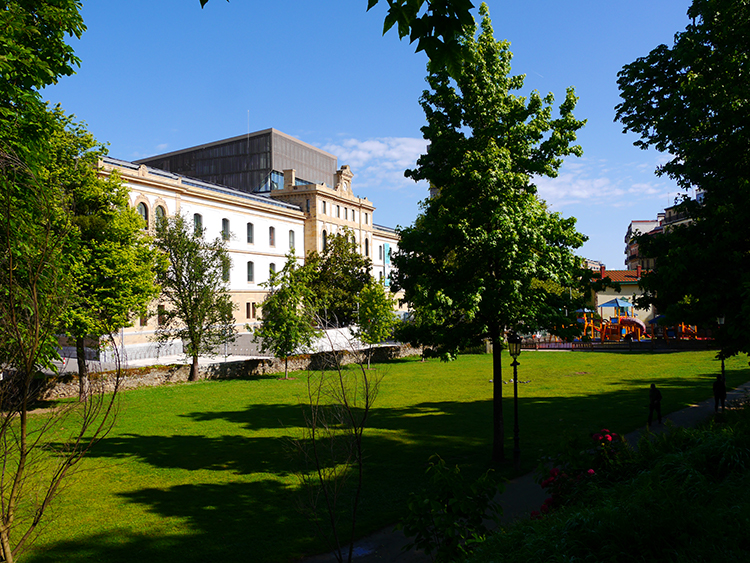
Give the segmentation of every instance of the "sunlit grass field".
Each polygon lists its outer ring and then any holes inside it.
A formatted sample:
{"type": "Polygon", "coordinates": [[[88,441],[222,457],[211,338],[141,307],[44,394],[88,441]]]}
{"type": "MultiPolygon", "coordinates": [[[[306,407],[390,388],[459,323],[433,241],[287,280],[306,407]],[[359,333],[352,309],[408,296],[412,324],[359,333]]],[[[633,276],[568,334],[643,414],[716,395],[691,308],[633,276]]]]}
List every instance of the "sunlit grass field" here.
{"type": "MultiPolygon", "coordinates": [[[[327,549],[315,538],[312,528],[297,510],[299,462],[290,451],[289,440],[301,436],[302,413],[300,405],[306,395],[306,373],[296,373],[288,382],[274,377],[227,381],[209,381],[122,392],[116,428],[96,448],[68,484],[44,530],[23,560],[32,563],[65,562],[184,562],[201,561],[283,563],[327,549]]],[[[428,458],[435,453],[473,475],[487,469],[490,455],[492,410],[491,355],[466,355],[451,363],[410,359],[374,366],[382,380],[365,440],[366,462],[365,491],[358,530],[363,534],[396,522],[409,492],[419,486],[428,458]]],[[[533,470],[540,456],[554,451],[561,443],[605,427],[623,434],[646,424],[648,388],[653,381],[663,392],[662,410],[665,414],[711,396],[711,384],[721,366],[711,352],[640,354],[545,352],[523,352],[519,358],[519,401],[523,472],[533,470]]],[[[727,360],[727,382],[729,388],[750,380],[750,373],[745,356],[727,360]]],[[[512,384],[503,385],[507,457],[512,458],[512,384]]],[[[512,378],[509,358],[503,359],[503,380],[512,378]]],[[[500,468],[500,473],[511,477],[510,468],[500,468]]]]}

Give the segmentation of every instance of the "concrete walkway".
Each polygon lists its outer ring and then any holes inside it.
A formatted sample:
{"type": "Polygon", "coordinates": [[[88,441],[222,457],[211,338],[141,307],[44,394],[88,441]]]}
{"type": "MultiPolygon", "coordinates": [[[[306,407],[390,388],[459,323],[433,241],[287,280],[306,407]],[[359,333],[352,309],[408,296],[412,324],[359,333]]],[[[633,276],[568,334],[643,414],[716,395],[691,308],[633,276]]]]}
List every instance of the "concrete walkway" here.
{"type": "MultiPolygon", "coordinates": [[[[427,563],[432,561],[426,554],[412,550],[404,553],[403,548],[409,542],[402,532],[394,530],[392,525],[355,543],[353,559],[359,563],[382,563],[387,562],[396,563],[427,563]]],[[[506,524],[520,518],[527,518],[531,511],[538,510],[549,495],[536,483],[534,474],[530,473],[507,482],[504,493],[500,495],[499,500],[503,510],[501,522],[506,524]]],[[[650,429],[651,434],[661,434],[672,426],[687,427],[694,427],[714,414],[714,399],[710,399],[662,417],[662,424],[653,423],[650,429]]],[[[750,381],[727,393],[727,402],[750,396],[750,381]]],[[[306,558],[303,563],[334,563],[336,560],[332,553],[306,558]]],[[[635,446],[642,435],[650,430],[645,426],[626,435],[628,443],[635,446]]]]}

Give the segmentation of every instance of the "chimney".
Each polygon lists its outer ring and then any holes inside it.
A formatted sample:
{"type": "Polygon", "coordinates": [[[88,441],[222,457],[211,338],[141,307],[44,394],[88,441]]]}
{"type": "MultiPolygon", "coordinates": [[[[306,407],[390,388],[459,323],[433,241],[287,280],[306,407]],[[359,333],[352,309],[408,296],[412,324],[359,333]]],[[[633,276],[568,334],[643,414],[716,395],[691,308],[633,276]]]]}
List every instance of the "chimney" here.
{"type": "Polygon", "coordinates": [[[606,269],[604,264],[603,263],[600,267],[600,270],[601,278],[604,278],[605,276],[606,269]]]}
{"type": "Polygon", "coordinates": [[[637,266],[636,273],[637,280],[641,278],[642,271],[642,267],[639,263],[637,266]]]}

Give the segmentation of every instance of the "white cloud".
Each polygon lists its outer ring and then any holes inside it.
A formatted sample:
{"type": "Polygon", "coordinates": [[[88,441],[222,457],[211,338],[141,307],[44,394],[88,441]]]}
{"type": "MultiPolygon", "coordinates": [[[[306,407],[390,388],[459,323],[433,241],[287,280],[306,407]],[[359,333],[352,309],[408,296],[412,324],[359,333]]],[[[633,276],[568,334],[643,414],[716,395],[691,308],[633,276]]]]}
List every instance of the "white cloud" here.
{"type": "Polygon", "coordinates": [[[558,178],[537,178],[536,182],[540,196],[554,209],[577,206],[628,207],[641,203],[645,200],[663,200],[668,191],[673,188],[653,175],[654,165],[615,165],[605,160],[590,161],[584,158],[579,160],[564,163],[558,178]]]}
{"type": "Polygon", "coordinates": [[[426,151],[426,140],[404,137],[386,137],[362,140],[351,138],[335,143],[329,143],[321,148],[338,156],[340,165],[349,164],[354,174],[353,186],[354,192],[373,189],[384,190],[393,190],[414,189],[422,192],[426,189],[412,180],[404,177],[404,170],[415,167],[417,159],[426,151]]]}

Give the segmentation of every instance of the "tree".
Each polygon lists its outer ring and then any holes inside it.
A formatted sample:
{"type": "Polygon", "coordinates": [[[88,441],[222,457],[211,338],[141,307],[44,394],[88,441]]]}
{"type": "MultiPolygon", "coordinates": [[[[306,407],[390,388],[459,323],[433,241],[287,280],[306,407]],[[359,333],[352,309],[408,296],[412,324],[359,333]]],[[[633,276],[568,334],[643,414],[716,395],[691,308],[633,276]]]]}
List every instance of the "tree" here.
{"type": "Polygon", "coordinates": [[[344,233],[338,233],[328,237],[326,248],[320,253],[313,251],[308,254],[304,268],[310,289],[315,296],[318,309],[316,313],[324,323],[333,326],[348,326],[357,321],[357,300],[360,293],[371,281],[371,260],[359,254],[349,232],[344,229],[344,233]]]}
{"type": "Polygon", "coordinates": [[[551,286],[571,286],[578,261],[573,252],[586,238],[575,230],[575,221],[550,212],[536,194],[533,177],[543,175],[555,177],[565,155],[581,155],[581,147],[572,145],[583,123],[572,116],[576,101],[572,87],[559,108],[559,117],[552,118],[552,93],[543,98],[535,91],[527,99],[510,93],[523,87],[523,76],[509,76],[511,55],[508,43],[495,41],[486,5],[481,5],[481,31],[475,39],[476,28],[468,31],[461,44],[466,63],[452,80],[442,67],[429,63],[427,80],[431,89],[423,94],[421,102],[429,122],[422,130],[430,145],[426,155],[419,157],[417,169],[405,173],[416,180],[428,180],[437,194],[422,203],[422,212],[412,227],[398,230],[401,238],[395,261],[395,289],[403,288],[406,302],[420,314],[420,326],[440,351],[449,352],[489,337],[493,345],[494,415],[493,461],[504,460],[503,437],[501,351],[506,330],[530,331],[540,326],[551,327],[565,323],[558,299],[547,289],[551,286]]]}
{"type": "MultiPolygon", "coordinates": [[[[475,7],[470,0],[387,0],[388,9],[384,24],[383,35],[395,26],[401,39],[408,36],[411,43],[417,42],[416,52],[424,51],[436,65],[445,65],[453,72],[457,71],[461,63],[459,46],[466,27],[473,27],[474,21],[470,11],[475,7]]],[[[368,11],[378,4],[380,0],[367,0],[368,11]]],[[[203,8],[210,0],[199,0],[203,8]]]]}
{"type": "Polygon", "coordinates": [[[75,231],[67,207],[67,197],[62,185],[40,180],[27,165],[12,153],[0,150],[0,317],[0,363],[4,377],[0,384],[0,451],[4,460],[0,467],[0,560],[12,563],[30,542],[66,478],[95,443],[107,434],[112,425],[119,378],[115,378],[113,392],[106,397],[103,393],[93,394],[87,402],[57,405],[32,425],[28,413],[40,399],[54,377],[58,346],[57,335],[63,316],[75,294],[75,281],[71,271],[72,258],[67,252],[68,240],[75,231]]]}
{"type": "Polygon", "coordinates": [[[391,336],[396,322],[394,314],[394,301],[383,283],[372,278],[359,294],[358,303],[358,314],[357,329],[354,334],[359,340],[368,345],[367,367],[369,370],[373,345],[382,342],[391,336]]]}
{"type": "Polygon", "coordinates": [[[285,370],[284,379],[288,379],[288,358],[302,348],[309,348],[314,340],[320,333],[315,327],[315,316],[314,295],[308,286],[307,271],[297,266],[297,262],[293,255],[289,255],[283,269],[273,274],[268,282],[263,285],[269,288],[269,292],[261,306],[262,312],[262,321],[260,329],[256,333],[256,337],[260,338],[262,351],[272,351],[276,357],[283,357],[285,361],[285,370]]]}
{"type": "Polygon", "coordinates": [[[162,290],[163,307],[159,311],[157,338],[161,343],[178,339],[182,340],[186,355],[192,359],[189,381],[196,381],[198,376],[198,359],[200,355],[214,354],[219,345],[234,338],[236,332],[233,313],[235,307],[227,290],[227,274],[231,266],[225,240],[218,238],[212,242],[206,242],[204,230],[195,228],[186,218],[179,214],[157,222],[155,245],[162,253],[165,263],[157,274],[157,280],[162,290]]]}
{"type": "Polygon", "coordinates": [[[65,480],[94,443],[106,435],[112,424],[119,377],[114,380],[113,393],[92,395],[87,402],[60,404],[31,425],[28,414],[54,377],[58,345],[57,336],[65,313],[75,296],[74,260],[69,251],[77,232],[71,218],[69,197],[58,178],[46,176],[58,164],[49,140],[56,130],[55,118],[42,101],[38,90],[57,81],[60,76],[72,74],[78,60],[64,40],[69,35],[80,37],[84,27],[79,11],[80,2],[73,0],[4,2],[0,8],[0,214],[0,364],[4,373],[0,386],[0,446],[3,462],[0,466],[0,560],[12,563],[30,542],[65,480]]]}
{"type": "Polygon", "coordinates": [[[63,319],[66,332],[74,338],[77,352],[80,389],[79,395],[81,400],[86,399],[88,384],[84,339],[90,338],[99,346],[113,343],[105,338],[125,327],[131,326],[133,313],[144,311],[158,292],[154,282],[154,253],[143,229],[143,221],[134,209],[129,206],[128,190],[113,176],[101,178],[98,173],[98,160],[106,151],[81,124],[76,123],[57,106],[52,112],[56,127],[49,138],[49,153],[51,161],[41,172],[43,181],[62,186],[68,196],[72,210],[73,231],[66,250],[71,259],[71,270],[74,280],[74,295],[63,319]]]}
{"type": "Polygon", "coordinates": [[[719,334],[723,356],[750,351],[746,322],[750,307],[747,297],[750,286],[750,236],[746,227],[750,219],[750,113],[748,109],[750,86],[750,61],[747,48],[747,38],[750,31],[750,3],[731,0],[695,0],[687,12],[692,21],[683,32],[677,33],[672,47],[661,45],[622,69],[617,78],[622,102],[616,108],[616,117],[628,131],[641,136],[634,144],[643,149],[653,147],[669,155],[670,159],[655,172],[673,179],[685,190],[695,188],[700,191],[699,201],[685,199],[681,205],[693,220],[691,224],[671,229],[656,237],[643,236],[638,239],[639,249],[646,255],[656,259],[656,268],[641,279],[645,293],[641,305],[653,304],[673,322],[688,322],[710,326],[722,315],[726,321],[719,334]]]}

